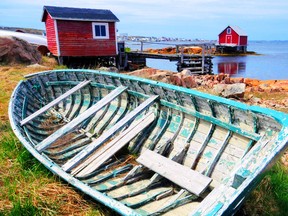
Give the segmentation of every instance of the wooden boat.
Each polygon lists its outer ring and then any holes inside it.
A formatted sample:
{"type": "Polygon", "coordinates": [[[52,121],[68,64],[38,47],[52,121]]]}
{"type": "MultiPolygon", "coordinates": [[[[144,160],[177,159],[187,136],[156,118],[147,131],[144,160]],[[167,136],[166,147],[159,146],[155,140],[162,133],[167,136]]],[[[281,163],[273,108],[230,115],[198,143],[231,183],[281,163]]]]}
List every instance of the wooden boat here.
{"type": "Polygon", "coordinates": [[[288,115],[272,110],[244,104],[192,90],[146,79],[114,73],[88,70],[59,70],[36,73],[28,76],[26,81],[21,81],[15,89],[9,105],[9,115],[12,128],[17,137],[30,152],[35,157],[51,171],[96,200],[124,215],[230,215],[235,213],[249,192],[256,186],[267,167],[287,147],[288,135],[288,115]]]}

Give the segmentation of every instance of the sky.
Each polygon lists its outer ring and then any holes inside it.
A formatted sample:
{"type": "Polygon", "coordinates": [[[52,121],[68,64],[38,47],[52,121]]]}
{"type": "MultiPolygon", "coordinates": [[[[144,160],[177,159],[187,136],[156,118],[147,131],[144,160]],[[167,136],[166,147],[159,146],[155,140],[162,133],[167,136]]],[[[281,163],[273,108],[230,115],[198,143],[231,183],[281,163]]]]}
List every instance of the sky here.
{"type": "Polygon", "coordinates": [[[41,29],[45,29],[44,23],[40,22],[44,5],[55,6],[76,7],[102,9],[109,9],[117,16],[120,21],[117,25],[118,34],[127,33],[128,35],[166,37],[193,39],[198,39],[217,40],[219,33],[229,25],[234,26],[239,26],[247,33],[249,40],[288,40],[288,0],[275,0],[273,1],[263,0],[167,0],[0,0],[0,26],[15,27],[21,27],[41,29]]]}

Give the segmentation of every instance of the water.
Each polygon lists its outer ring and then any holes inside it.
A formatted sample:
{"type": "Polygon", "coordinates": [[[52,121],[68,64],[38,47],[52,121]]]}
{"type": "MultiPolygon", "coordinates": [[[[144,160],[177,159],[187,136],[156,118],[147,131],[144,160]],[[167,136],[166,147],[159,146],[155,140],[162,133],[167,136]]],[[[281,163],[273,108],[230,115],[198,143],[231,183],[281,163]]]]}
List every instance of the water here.
{"type": "MultiPolygon", "coordinates": [[[[249,41],[248,51],[253,51],[261,55],[234,56],[217,56],[213,58],[213,73],[216,74],[223,72],[229,74],[233,77],[246,77],[265,80],[274,79],[288,79],[288,41],[249,41]]],[[[149,67],[166,70],[177,71],[176,66],[176,62],[170,62],[169,60],[147,59],[147,66],[149,67]]],[[[169,46],[169,44],[164,45],[154,44],[147,44],[143,49],[150,48],[161,48],[169,46]]],[[[139,49],[140,51],[140,45],[136,43],[129,43],[125,45],[134,49],[132,50],[139,49]]]]}

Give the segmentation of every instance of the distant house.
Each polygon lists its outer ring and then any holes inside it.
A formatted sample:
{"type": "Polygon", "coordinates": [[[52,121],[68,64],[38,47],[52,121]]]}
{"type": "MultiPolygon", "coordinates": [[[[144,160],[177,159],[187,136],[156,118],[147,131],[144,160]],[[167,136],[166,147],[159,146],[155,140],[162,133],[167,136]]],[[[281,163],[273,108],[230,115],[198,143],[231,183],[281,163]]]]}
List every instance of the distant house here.
{"type": "Polygon", "coordinates": [[[247,51],[248,37],[246,33],[240,28],[237,26],[227,26],[219,35],[219,36],[217,48],[218,51],[234,51],[245,52],[247,51]]]}
{"type": "Polygon", "coordinates": [[[45,22],[48,48],[53,55],[61,58],[63,57],[116,57],[117,52],[116,22],[120,21],[110,10],[94,9],[62,7],[49,6],[44,6],[43,9],[42,22],[45,22]]]}

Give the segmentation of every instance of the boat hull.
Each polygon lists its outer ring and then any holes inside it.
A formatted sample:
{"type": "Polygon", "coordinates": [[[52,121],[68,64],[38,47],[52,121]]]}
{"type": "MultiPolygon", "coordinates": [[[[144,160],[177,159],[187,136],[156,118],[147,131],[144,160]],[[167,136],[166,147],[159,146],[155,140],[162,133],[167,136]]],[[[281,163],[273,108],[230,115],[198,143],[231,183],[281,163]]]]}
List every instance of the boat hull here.
{"type": "Polygon", "coordinates": [[[29,152],[51,171],[93,198],[123,215],[214,215],[233,214],[261,178],[264,171],[284,150],[287,145],[288,135],[288,118],[286,114],[271,110],[244,104],[192,90],[141,78],[114,73],[88,70],[56,70],[29,75],[26,81],[21,81],[13,92],[9,106],[9,117],[14,133],[29,152]]]}

